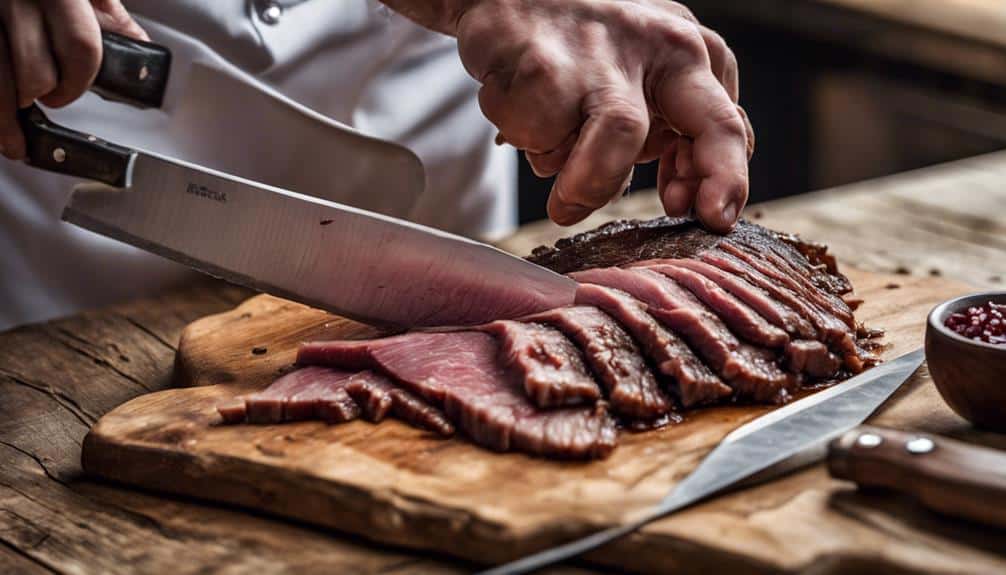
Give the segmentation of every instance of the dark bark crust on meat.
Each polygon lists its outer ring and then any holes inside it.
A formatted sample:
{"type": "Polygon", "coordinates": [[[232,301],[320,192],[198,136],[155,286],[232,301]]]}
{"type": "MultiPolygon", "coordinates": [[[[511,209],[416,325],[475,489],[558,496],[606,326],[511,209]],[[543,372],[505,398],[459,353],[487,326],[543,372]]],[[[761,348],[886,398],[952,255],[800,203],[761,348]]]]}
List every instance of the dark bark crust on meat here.
{"type": "Polygon", "coordinates": [[[687,218],[661,217],[650,220],[619,220],[556,242],[552,247],[542,246],[535,249],[527,260],[564,274],[591,268],[619,266],[644,260],[659,259],[694,258],[705,251],[714,248],[727,237],[752,249],[770,249],[791,263],[799,263],[815,284],[838,297],[852,291],[851,281],[839,272],[835,258],[827,252],[827,246],[805,241],[794,234],[783,234],[743,220],[725,237],[704,230],[695,219],[687,218]]]}

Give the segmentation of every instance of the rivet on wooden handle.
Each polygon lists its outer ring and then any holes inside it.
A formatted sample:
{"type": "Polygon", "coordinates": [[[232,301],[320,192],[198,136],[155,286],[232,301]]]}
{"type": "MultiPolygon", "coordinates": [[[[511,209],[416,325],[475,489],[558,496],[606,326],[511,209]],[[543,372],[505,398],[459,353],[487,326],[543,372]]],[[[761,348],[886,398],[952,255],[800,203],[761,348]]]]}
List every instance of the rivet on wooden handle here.
{"type": "Polygon", "coordinates": [[[861,426],[834,440],[829,446],[828,465],[832,477],[856,482],[861,487],[886,488],[910,494],[932,510],[1000,527],[1006,527],[1006,453],[991,449],[978,447],[941,437],[866,426],[861,426]]]}

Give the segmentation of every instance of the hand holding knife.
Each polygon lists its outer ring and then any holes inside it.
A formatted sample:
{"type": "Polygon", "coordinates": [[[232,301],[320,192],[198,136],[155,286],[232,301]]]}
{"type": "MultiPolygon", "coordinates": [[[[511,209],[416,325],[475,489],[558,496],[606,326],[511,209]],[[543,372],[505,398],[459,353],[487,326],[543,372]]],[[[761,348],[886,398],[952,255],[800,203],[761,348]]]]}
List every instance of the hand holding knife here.
{"type": "MultiPolygon", "coordinates": [[[[230,281],[367,322],[403,326],[471,324],[572,304],[576,285],[574,281],[485,244],[402,220],[249,180],[170,157],[121,146],[55,124],[35,107],[20,112],[32,166],[99,182],[78,186],[64,211],[64,220],[230,281]]],[[[101,92],[140,106],[157,106],[170,80],[171,57],[166,50],[151,44],[105,34],[106,57],[98,83],[101,92]]],[[[331,174],[332,186],[339,186],[339,174],[331,174]]]]}

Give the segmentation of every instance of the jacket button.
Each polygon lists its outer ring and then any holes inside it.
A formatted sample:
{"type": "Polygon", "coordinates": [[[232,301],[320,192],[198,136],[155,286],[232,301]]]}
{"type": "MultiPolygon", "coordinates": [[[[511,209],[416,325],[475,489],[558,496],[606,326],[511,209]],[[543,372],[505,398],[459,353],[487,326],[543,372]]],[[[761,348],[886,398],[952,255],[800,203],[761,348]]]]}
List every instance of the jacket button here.
{"type": "Polygon", "coordinates": [[[283,14],[283,7],[275,2],[267,2],[260,12],[260,17],[263,22],[269,25],[273,25],[278,24],[283,14]]]}

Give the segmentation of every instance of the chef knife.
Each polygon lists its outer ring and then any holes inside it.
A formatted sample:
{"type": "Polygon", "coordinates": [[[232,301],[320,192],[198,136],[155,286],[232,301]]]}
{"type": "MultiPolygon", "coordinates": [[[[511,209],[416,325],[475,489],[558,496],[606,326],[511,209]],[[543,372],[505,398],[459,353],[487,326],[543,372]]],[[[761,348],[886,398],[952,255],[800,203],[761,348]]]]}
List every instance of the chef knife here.
{"type": "Polygon", "coordinates": [[[829,441],[863,422],[917,370],[924,360],[924,351],[920,349],[873,368],[840,384],[775,410],[733,431],[680,483],[659,504],[620,526],[607,529],[586,537],[483,572],[483,575],[513,575],[527,573],[578,556],[629,534],[651,522],[718,494],[796,455],[805,461],[808,453],[815,454],[818,461],[823,458],[829,441]]]}
{"type": "Polygon", "coordinates": [[[915,433],[861,425],[832,441],[828,451],[828,468],[833,477],[854,482],[862,488],[895,490],[910,495],[934,511],[1006,529],[1006,453],[924,433],[915,433]]]}
{"type": "MultiPolygon", "coordinates": [[[[488,245],[428,227],[249,180],[170,157],[123,146],[55,124],[35,105],[18,113],[28,145],[28,163],[39,168],[94,181],[76,187],[62,215],[66,221],[182,263],[217,277],[369,323],[402,326],[472,324],[572,304],[577,286],[572,280],[488,245]]],[[[101,82],[105,93],[142,105],[155,106],[160,102],[148,85],[163,84],[159,71],[169,69],[165,53],[152,50],[145,43],[123,40],[147,50],[141,54],[130,52],[131,61],[120,67],[107,67],[126,80],[101,82]]],[[[330,177],[338,186],[339,173],[330,177]]],[[[393,195],[396,190],[376,190],[393,195]]]]}

